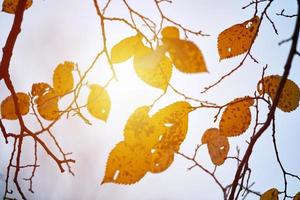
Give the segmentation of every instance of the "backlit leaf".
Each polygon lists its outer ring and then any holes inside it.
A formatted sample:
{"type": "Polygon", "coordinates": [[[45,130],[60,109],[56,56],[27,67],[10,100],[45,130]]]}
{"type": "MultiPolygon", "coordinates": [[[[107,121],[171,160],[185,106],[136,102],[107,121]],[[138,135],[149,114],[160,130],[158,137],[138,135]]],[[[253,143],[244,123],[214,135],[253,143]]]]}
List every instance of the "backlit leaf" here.
{"type": "Polygon", "coordinates": [[[147,157],[147,153],[142,147],[138,145],[134,146],[133,145],[129,145],[125,142],[119,142],[110,153],[109,157],[107,162],[105,175],[103,180],[101,184],[108,183],[128,184],[132,184],[138,181],[147,173],[148,169],[148,164],[146,159],[147,157]]]}
{"type": "Polygon", "coordinates": [[[53,87],[58,96],[63,96],[69,92],[72,91],[74,83],[73,76],[72,72],[74,69],[75,64],[72,62],[66,61],[62,64],[59,64],[54,71],[53,78],[53,87]]]}
{"type": "Polygon", "coordinates": [[[273,188],[265,192],[261,195],[260,200],[278,200],[278,190],[275,188],[273,188]]]}
{"type": "Polygon", "coordinates": [[[208,147],[209,154],[212,161],[215,165],[222,165],[226,159],[229,151],[230,146],[228,140],[226,136],[221,135],[218,129],[216,128],[211,128],[207,130],[206,130],[202,137],[202,143],[205,144],[207,143],[208,147]]]}
{"type": "Polygon", "coordinates": [[[95,117],[95,118],[100,119],[106,122],[110,111],[111,105],[111,103],[109,95],[105,89],[99,85],[95,84],[88,86],[90,87],[90,91],[87,102],[87,108],[90,114],[95,117]]]}
{"type": "Polygon", "coordinates": [[[174,38],[163,38],[163,41],[164,45],[169,53],[173,63],[178,70],[185,73],[192,73],[207,72],[207,70],[204,58],[200,50],[199,49],[193,42],[185,40],[182,40],[174,38]]]}
{"type": "Polygon", "coordinates": [[[227,106],[222,115],[221,121],[220,121],[219,125],[220,133],[225,136],[229,137],[232,136],[236,136],[240,135],[245,132],[248,128],[251,122],[251,113],[249,107],[253,105],[254,104],[254,100],[248,97],[243,97],[245,98],[238,98],[234,100],[227,106]]]}
{"type": "Polygon", "coordinates": [[[255,15],[255,17],[240,24],[236,24],[228,28],[219,34],[218,39],[218,50],[220,58],[220,60],[227,58],[230,58],[244,53],[249,50],[257,34],[258,28],[260,21],[259,17],[255,15]]]}
{"type": "Polygon", "coordinates": [[[133,63],[135,71],[139,78],[145,82],[146,83],[154,87],[159,88],[165,91],[167,89],[169,81],[171,77],[172,73],[172,64],[170,60],[165,55],[165,50],[163,47],[159,47],[155,50],[154,51],[151,49],[147,47],[144,48],[146,49],[142,51],[146,53],[143,55],[135,56],[134,59],[133,63]]]}
{"type": "MultiPolygon", "coordinates": [[[[19,0],[4,0],[2,6],[2,11],[7,12],[5,13],[15,14],[19,0]]],[[[32,0],[27,0],[26,2],[25,9],[29,9],[27,8],[31,7],[32,3],[32,0]]]]}
{"type": "Polygon", "coordinates": [[[162,29],[164,30],[162,30],[161,34],[163,37],[164,38],[172,38],[179,39],[180,36],[178,28],[177,28],[173,26],[168,26],[162,29]]]}
{"type": "MultiPolygon", "coordinates": [[[[59,111],[58,104],[59,98],[54,90],[49,86],[50,87],[42,93],[40,93],[40,94],[35,101],[37,104],[37,108],[40,115],[43,119],[51,121],[56,120],[59,118],[59,111]]],[[[33,84],[32,91],[35,91],[34,86],[37,86],[33,84]]],[[[45,86],[47,85],[42,85],[45,86]]]]}
{"type": "Polygon", "coordinates": [[[133,114],[129,118],[124,129],[124,141],[120,142],[111,152],[107,164],[105,175],[102,183],[106,183],[110,182],[124,184],[132,184],[140,180],[147,172],[158,173],[167,169],[173,161],[175,152],[178,151],[180,145],[185,138],[187,132],[188,114],[193,109],[188,102],[176,102],[160,110],[151,117],[149,116],[150,106],[143,106],[135,110],[133,114]]]}
{"type": "Polygon", "coordinates": [[[126,38],[122,40],[114,46],[112,47],[111,52],[111,59],[112,63],[119,63],[123,62],[127,60],[133,56],[135,51],[136,51],[136,46],[141,43],[142,38],[140,34],[137,34],[137,35],[129,37],[126,38]]]}
{"type": "MultiPolygon", "coordinates": [[[[14,101],[12,96],[7,96],[1,103],[1,114],[2,118],[12,120],[14,120],[18,118],[16,113],[14,101]]],[[[22,115],[26,115],[29,111],[30,99],[28,95],[24,93],[20,92],[16,93],[16,94],[18,102],[18,106],[20,114],[22,115]]]]}
{"type": "MultiPolygon", "coordinates": [[[[286,83],[280,96],[279,101],[277,107],[283,111],[286,112],[290,112],[296,109],[299,105],[300,96],[300,92],[299,88],[296,83],[295,83],[291,80],[287,79],[286,83]]],[[[281,76],[277,75],[272,75],[270,76],[264,77],[263,80],[259,81],[258,86],[257,84],[257,89],[259,93],[260,94],[267,93],[274,101],[274,99],[276,95],[277,89],[281,80],[281,76]]]]}

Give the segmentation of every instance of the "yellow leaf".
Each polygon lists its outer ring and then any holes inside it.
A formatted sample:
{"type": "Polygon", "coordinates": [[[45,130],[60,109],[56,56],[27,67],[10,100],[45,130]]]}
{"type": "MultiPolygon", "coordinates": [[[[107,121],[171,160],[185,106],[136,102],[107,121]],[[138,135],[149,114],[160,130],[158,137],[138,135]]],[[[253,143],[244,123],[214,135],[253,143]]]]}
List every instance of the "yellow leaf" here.
{"type": "Polygon", "coordinates": [[[230,58],[244,53],[249,50],[257,34],[258,28],[260,21],[259,17],[255,15],[255,17],[240,24],[236,24],[228,28],[219,34],[218,39],[218,50],[220,58],[220,60],[227,58],[230,58]]]}
{"type": "MultiPolygon", "coordinates": [[[[2,6],[2,11],[7,12],[5,13],[15,14],[19,0],[4,0],[2,6]]],[[[31,7],[32,3],[32,0],[27,0],[26,2],[25,9],[29,9],[27,8],[31,7]]]]}
{"type": "Polygon", "coordinates": [[[225,136],[229,137],[232,136],[236,136],[240,135],[245,132],[248,128],[250,124],[251,120],[251,113],[249,107],[253,105],[254,104],[254,100],[248,97],[243,97],[245,98],[238,98],[232,101],[226,108],[222,115],[221,121],[220,121],[219,125],[220,133],[225,136]]]}
{"type": "MultiPolygon", "coordinates": [[[[287,80],[284,87],[279,99],[279,102],[277,106],[280,109],[285,112],[290,112],[296,109],[299,105],[300,96],[300,92],[299,88],[296,83],[295,83],[291,80],[287,79],[287,80]]],[[[257,86],[257,89],[260,95],[261,94],[266,93],[274,100],[277,90],[278,87],[281,80],[281,76],[277,75],[273,75],[265,77],[260,81],[259,82],[257,86]]]]}
{"type": "Polygon", "coordinates": [[[142,36],[139,34],[138,34],[134,36],[128,37],[122,40],[114,46],[112,47],[111,52],[111,59],[112,63],[119,63],[123,62],[127,60],[133,56],[136,50],[136,46],[141,43],[142,43],[142,36]]]}
{"type": "Polygon", "coordinates": [[[111,103],[109,95],[105,89],[99,85],[95,84],[88,86],[90,87],[90,91],[87,102],[87,108],[90,114],[95,117],[95,118],[100,119],[106,122],[110,111],[111,105],[111,103]]]}
{"type": "Polygon", "coordinates": [[[261,195],[260,200],[278,200],[278,190],[275,188],[273,188],[265,192],[261,195]]]}
{"type": "Polygon", "coordinates": [[[59,64],[54,71],[53,78],[53,87],[58,96],[62,97],[63,96],[69,92],[72,91],[74,83],[72,72],[74,69],[75,64],[72,62],[66,61],[62,64],[59,64]]]}
{"type": "Polygon", "coordinates": [[[42,82],[40,83],[36,83],[32,85],[32,88],[31,93],[33,97],[38,96],[42,96],[44,93],[50,91],[48,90],[52,90],[52,87],[47,83],[42,82]]]}
{"type": "MultiPolygon", "coordinates": [[[[2,101],[1,106],[1,114],[2,118],[12,120],[14,120],[18,118],[16,113],[14,101],[12,96],[8,96],[2,101]]],[[[18,106],[20,114],[22,115],[26,115],[29,111],[30,99],[28,95],[24,93],[20,92],[16,93],[16,94],[18,102],[18,106]]]]}
{"type": "Polygon", "coordinates": [[[153,173],[159,173],[167,169],[172,163],[174,159],[174,152],[173,150],[168,148],[164,148],[162,143],[158,143],[158,145],[157,145],[151,149],[151,154],[149,158],[150,163],[149,167],[149,171],[153,173]]]}
{"type": "Polygon", "coordinates": [[[162,38],[165,47],[168,51],[173,62],[176,68],[182,72],[187,73],[192,73],[207,72],[207,70],[205,62],[202,54],[198,47],[192,42],[190,41],[177,39],[175,38],[162,38]]]}
{"type": "Polygon", "coordinates": [[[140,180],[148,171],[147,154],[141,146],[137,145],[135,146],[129,145],[125,142],[119,142],[110,153],[106,166],[105,175],[101,184],[108,183],[128,184],[132,184],[140,180]]]}
{"type": "Polygon", "coordinates": [[[172,38],[179,39],[180,36],[178,28],[177,28],[173,26],[168,26],[164,28],[163,27],[161,34],[163,37],[164,38],[172,38]]]}
{"type": "MultiPolygon", "coordinates": [[[[57,120],[59,117],[59,113],[58,102],[59,98],[54,90],[53,90],[50,85],[49,88],[39,95],[36,100],[38,112],[39,112],[40,116],[46,120],[53,121],[53,120],[57,120]]],[[[31,90],[34,91],[34,89],[31,90]]]]}
{"type": "Polygon", "coordinates": [[[172,64],[170,60],[165,55],[165,49],[161,46],[154,51],[147,47],[143,47],[146,49],[142,51],[146,53],[143,55],[135,56],[133,62],[134,68],[138,77],[146,83],[154,87],[159,88],[165,91],[167,89],[172,73],[172,64]]]}
{"type": "Polygon", "coordinates": [[[294,196],[293,200],[300,200],[300,192],[299,192],[294,196]]]}
{"type": "Polygon", "coordinates": [[[209,154],[213,163],[216,165],[222,165],[226,159],[229,151],[230,146],[228,141],[227,137],[224,136],[220,134],[219,130],[216,128],[211,128],[207,130],[206,130],[202,137],[202,143],[205,144],[207,143],[208,147],[209,154]]]}

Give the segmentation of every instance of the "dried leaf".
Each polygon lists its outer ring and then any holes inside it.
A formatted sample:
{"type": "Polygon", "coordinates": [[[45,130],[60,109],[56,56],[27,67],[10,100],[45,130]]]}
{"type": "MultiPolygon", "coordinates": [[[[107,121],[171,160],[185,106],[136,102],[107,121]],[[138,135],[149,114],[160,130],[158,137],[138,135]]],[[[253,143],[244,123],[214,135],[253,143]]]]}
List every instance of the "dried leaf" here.
{"type": "Polygon", "coordinates": [[[236,24],[228,28],[219,34],[218,39],[218,50],[220,58],[220,60],[233,57],[244,53],[249,50],[257,34],[258,28],[260,21],[259,17],[255,15],[255,17],[240,24],[236,24]]]}
{"type": "Polygon", "coordinates": [[[192,73],[207,72],[207,70],[203,55],[199,49],[193,42],[185,40],[182,40],[174,38],[163,38],[163,42],[165,47],[169,53],[173,63],[174,63],[175,67],[182,72],[187,73],[192,73]]]}
{"type": "Polygon", "coordinates": [[[62,97],[73,89],[74,83],[72,72],[74,69],[75,64],[72,62],[66,61],[62,64],[59,64],[54,71],[53,78],[53,87],[58,96],[62,97]]]}
{"type": "MultiPolygon", "coordinates": [[[[1,103],[1,114],[2,118],[10,120],[14,120],[18,118],[16,113],[14,101],[12,96],[7,96],[1,103]]],[[[30,99],[28,95],[24,93],[20,92],[19,92],[17,93],[16,94],[17,98],[19,111],[21,115],[26,115],[29,111],[30,99]]]]}
{"type": "MultiPolygon", "coordinates": [[[[14,14],[16,13],[14,12],[16,12],[19,1],[20,0],[4,0],[2,6],[2,11],[7,13],[14,14]]],[[[28,9],[32,4],[32,0],[27,0],[26,2],[25,9],[28,9]]]]}
{"type": "MultiPolygon", "coordinates": [[[[46,120],[52,121],[58,119],[60,115],[59,116],[59,111],[58,104],[59,98],[54,90],[51,87],[46,90],[40,95],[38,97],[35,102],[37,103],[37,108],[40,115],[40,116],[46,120]]],[[[31,90],[34,91],[34,89],[31,90]]]]}
{"type": "Polygon", "coordinates": [[[136,46],[141,43],[142,43],[142,36],[139,34],[138,34],[134,36],[128,37],[122,40],[114,46],[112,47],[111,52],[111,59],[112,63],[119,63],[123,62],[127,60],[133,56],[136,50],[136,46]]]}
{"type": "MultiPolygon", "coordinates": [[[[296,109],[299,105],[300,96],[300,92],[299,88],[296,83],[289,79],[287,79],[286,83],[280,96],[279,101],[277,107],[283,111],[286,112],[290,112],[296,109]]],[[[257,89],[259,93],[260,94],[267,93],[274,101],[274,99],[276,95],[277,89],[281,80],[281,76],[277,75],[272,75],[270,76],[264,77],[263,80],[259,81],[258,86],[257,84],[257,89]]]]}
{"type": "Polygon", "coordinates": [[[133,62],[134,68],[138,77],[146,83],[154,87],[159,88],[165,91],[167,89],[172,73],[172,64],[170,60],[165,55],[165,50],[163,47],[159,47],[154,51],[147,47],[143,47],[146,49],[142,51],[142,52],[146,53],[143,55],[135,56],[133,62]]]}
{"type": "Polygon", "coordinates": [[[142,146],[135,146],[129,145],[125,142],[119,142],[115,147],[110,153],[109,157],[107,162],[105,175],[101,184],[107,183],[128,184],[132,184],[138,181],[146,174],[148,170],[148,166],[146,158],[147,158],[147,153],[143,150],[142,146]]]}
{"type": "Polygon", "coordinates": [[[275,188],[271,188],[273,189],[270,189],[262,194],[260,198],[260,200],[278,200],[278,190],[275,188]]]}
{"type": "Polygon", "coordinates": [[[229,151],[230,146],[228,140],[226,136],[221,135],[218,129],[216,128],[211,128],[207,130],[206,130],[202,137],[202,144],[207,144],[208,146],[209,155],[210,155],[212,162],[216,165],[222,165],[226,159],[229,151]]]}
{"type": "Polygon", "coordinates": [[[164,28],[163,28],[161,32],[161,34],[163,37],[164,38],[172,38],[179,39],[180,36],[178,28],[177,28],[173,26],[168,26],[164,28]]]}
{"type": "Polygon", "coordinates": [[[109,95],[105,89],[99,85],[95,84],[88,86],[90,87],[90,91],[87,102],[87,108],[90,114],[95,117],[95,118],[100,119],[106,122],[110,111],[111,105],[111,103],[109,95]]]}
{"type": "Polygon", "coordinates": [[[243,97],[245,98],[238,98],[232,101],[226,108],[222,115],[221,121],[220,121],[219,125],[220,133],[223,135],[228,137],[241,135],[243,133],[247,130],[251,122],[251,113],[249,107],[253,105],[254,103],[253,99],[252,99],[248,97],[243,97]]]}

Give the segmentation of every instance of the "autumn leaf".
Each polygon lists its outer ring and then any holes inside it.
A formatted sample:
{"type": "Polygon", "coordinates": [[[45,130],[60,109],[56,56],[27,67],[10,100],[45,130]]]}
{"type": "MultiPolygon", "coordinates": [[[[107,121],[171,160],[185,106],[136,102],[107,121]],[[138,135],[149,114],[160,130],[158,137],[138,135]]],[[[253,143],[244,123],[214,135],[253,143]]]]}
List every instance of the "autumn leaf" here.
{"type": "Polygon", "coordinates": [[[278,200],[278,190],[275,188],[271,188],[273,189],[270,189],[262,194],[260,198],[260,200],[278,200]]]}
{"type": "Polygon", "coordinates": [[[194,73],[207,72],[207,70],[204,58],[201,52],[197,46],[192,42],[190,41],[173,38],[163,38],[163,43],[165,47],[169,53],[173,63],[178,70],[185,73],[194,73]]]}
{"type": "Polygon", "coordinates": [[[215,165],[222,165],[225,161],[227,157],[229,150],[230,146],[228,140],[226,136],[221,135],[219,129],[215,128],[209,128],[211,129],[207,129],[203,135],[201,140],[202,142],[202,144],[207,144],[210,157],[212,161],[215,165]]]}
{"type": "Polygon", "coordinates": [[[72,72],[74,69],[75,64],[72,62],[66,61],[62,64],[59,64],[54,71],[53,78],[53,87],[57,95],[61,97],[70,92],[71,91],[72,91],[74,83],[72,72]]]}
{"type": "Polygon", "coordinates": [[[178,28],[177,28],[173,26],[166,26],[168,27],[164,27],[161,32],[162,37],[165,38],[172,38],[179,39],[180,36],[178,28]]]}
{"type": "Polygon", "coordinates": [[[247,130],[251,122],[251,113],[249,107],[253,105],[254,104],[254,100],[248,97],[244,97],[242,98],[238,98],[229,103],[229,104],[223,112],[221,120],[219,124],[220,133],[223,135],[228,137],[241,135],[243,133],[247,130]]]}
{"type": "MultiPolygon", "coordinates": [[[[14,101],[12,96],[7,96],[1,103],[1,114],[2,118],[10,120],[14,120],[18,118],[17,114],[16,113],[14,101]]],[[[24,93],[20,92],[19,91],[16,95],[18,101],[18,105],[19,111],[21,115],[26,115],[29,111],[30,99],[28,95],[24,93]]]]}
{"type": "Polygon", "coordinates": [[[95,117],[95,118],[100,119],[106,122],[110,111],[111,105],[111,103],[109,95],[105,89],[101,86],[96,84],[89,85],[90,91],[87,102],[87,108],[90,114],[95,117]]]}
{"type": "Polygon", "coordinates": [[[101,184],[107,183],[128,184],[132,184],[138,181],[147,173],[148,169],[148,164],[146,159],[148,154],[140,145],[132,146],[123,141],[123,142],[118,143],[110,153],[106,166],[105,175],[101,184]]]}
{"type": "Polygon", "coordinates": [[[158,173],[167,169],[173,161],[175,152],[178,151],[180,145],[185,138],[187,132],[188,114],[192,109],[189,103],[185,102],[176,102],[160,110],[151,117],[149,116],[150,106],[144,106],[137,108],[129,118],[124,129],[124,141],[120,142],[111,152],[108,159],[104,178],[102,184],[109,182],[123,184],[132,184],[140,180],[147,172],[158,173]]]}
{"type": "MultiPolygon", "coordinates": [[[[14,12],[16,12],[19,1],[20,0],[4,0],[2,6],[2,11],[7,13],[14,14],[16,13],[14,12]]],[[[32,3],[33,3],[32,0],[27,0],[26,2],[25,9],[29,9],[27,8],[31,7],[32,3]]]]}
{"type": "Polygon", "coordinates": [[[158,47],[157,49],[153,51],[153,50],[145,46],[144,45],[144,49],[142,51],[141,50],[139,55],[134,56],[133,64],[135,71],[139,78],[145,82],[146,83],[154,87],[162,89],[164,92],[167,88],[172,74],[172,62],[165,55],[166,49],[162,46],[158,47]],[[141,52],[145,53],[141,56],[141,52]]]}
{"type": "Polygon", "coordinates": [[[35,102],[37,105],[37,109],[41,117],[45,119],[51,121],[56,120],[60,117],[59,112],[58,104],[59,98],[56,93],[51,86],[45,83],[39,83],[37,84],[33,84],[32,89],[32,94],[37,94],[37,98],[36,98],[35,102]]]}
{"type": "MultiPolygon", "coordinates": [[[[298,86],[296,83],[289,79],[287,79],[286,83],[280,96],[279,101],[277,107],[283,111],[286,112],[290,112],[296,109],[299,105],[300,95],[300,91],[298,86]]],[[[274,101],[279,84],[281,80],[281,76],[277,75],[272,75],[270,76],[264,77],[263,79],[259,81],[257,85],[257,89],[260,95],[267,93],[274,101]]]]}
{"type": "Polygon", "coordinates": [[[228,28],[219,34],[218,39],[218,50],[220,58],[220,60],[233,57],[244,53],[249,50],[257,34],[258,28],[260,21],[259,17],[255,15],[255,17],[240,24],[236,24],[228,28]]]}
{"type": "Polygon", "coordinates": [[[112,47],[111,52],[111,59],[112,63],[119,63],[123,62],[127,60],[133,56],[136,50],[136,46],[141,43],[142,43],[142,38],[141,34],[137,34],[137,35],[129,37],[126,38],[122,40],[114,46],[112,47]]]}
{"type": "Polygon", "coordinates": [[[300,192],[299,192],[294,196],[293,200],[300,200],[300,192]]]}

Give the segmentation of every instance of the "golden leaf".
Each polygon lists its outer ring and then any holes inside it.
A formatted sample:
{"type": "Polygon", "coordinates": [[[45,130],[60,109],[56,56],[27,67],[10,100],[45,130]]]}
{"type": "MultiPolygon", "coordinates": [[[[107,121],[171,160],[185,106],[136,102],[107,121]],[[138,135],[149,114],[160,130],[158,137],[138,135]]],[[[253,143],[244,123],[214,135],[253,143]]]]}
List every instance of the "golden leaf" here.
{"type": "MultiPolygon", "coordinates": [[[[40,116],[46,120],[52,121],[58,119],[60,115],[59,114],[58,102],[59,98],[54,90],[53,90],[50,85],[49,88],[39,95],[36,100],[38,112],[39,112],[40,116]]],[[[33,85],[32,91],[35,91],[34,86],[36,85],[33,85]]]]}
{"type": "Polygon", "coordinates": [[[220,121],[219,125],[220,133],[225,136],[229,137],[232,136],[236,136],[240,135],[245,132],[248,128],[251,122],[251,113],[249,107],[253,105],[254,104],[254,100],[248,97],[243,97],[245,98],[238,98],[232,101],[226,108],[222,115],[221,121],[220,121]]]}
{"type": "MultiPolygon", "coordinates": [[[[15,12],[16,12],[19,1],[20,0],[4,0],[2,6],[2,11],[7,12],[5,13],[15,14],[15,12]]],[[[28,9],[32,4],[32,0],[27,0],[26,2],[25,9],[28,9]]]]}
{"type": "Polygon", "coordinates": [[[192,73],[207,72],[207,70],[205,62],[202,54],[198,47],[192,42],[190,41],[177,39],[175,38],[162,38],[165,47],[169,53],[173,63],[174,63],[175,67],[182,72],[187,73],[192,73]]]}
{"type": "MultiPolygon", "coordinates": [[[[142,52],[146,53],[143,55],[135,56],[133,62],[134,67],[135,71],[139,78],[145,82],[146,83],[154,87],[159,88],[165,91],[167,89],[172,73],[172,64],[170,60],[165,56],[165,52],[166,50],[161,46],[154,51],[147,47],[143,47],[145,48],[142,52]]],[[[139,51],[140,53],[141,55],[141,51],[139,51]]]]}
{"type": "MultiPolygon", "coordinates": [[[[283,111],[286,112],[290,112],[296,109],[299,105],[300,96],[300,92],[299,88],[296,83],[295,83],[291,80],[287,79],[286,83],[280,96],[279,101],[277,107],[283,111]]],[[[260,80],[257,86],[257,89],[260,95],[261,94],[266,93],[274,100],[277,90],[278,87],[281,80],[281,76],[277,75],[272,75],[270,76],[264,77],[263,80],[260,80]]]]}
{"type": "Polygon", "coordinates": [[[163,37],[164,38],[172,38],[179,39],[180,36],[178,28],[177,28],[173,26],[166,26],[168,27],[164,27],[161,32],[161,34],[163,37]]]}
{"type": "Polygon", "coordinates": [[[135,146],[129,145],[125,142],[119,142],[115,147],[110,153],[106,166],[105,175],[101,184],[108,183],[128,184],[132,184],[138,181],[147,173],[148,169],[148,164],[146,159],[148,154],[143,150],[142,146],[137,145],[135,146]]]}
{"type": "Polygon", "coordinates": [[[180,145],[185,138],[187,132],[188,114],[193,109],[188,102],[176,102],[160,110],[151,117],[149,117],[150,106],[143,106],[135,110],[133,114],[129,118],[124,129],[124,141],[120,142],[111,152],[108,160],[104,179],[102,183],[112,182],[122,184],[132,184],[138,181],[149,171],[155,173],[161,172],[167,169],[173,161],[175,151],[178,151],[180,145]]]}
{"type": "Polygon", "coordinates": [[[31,93],[33,97],[38,96],[42,96],[44,93],[50,91],[48,90],[52,90],[52,87],[47,83],[42,82],[40,83],[36,83],[32,85],[32,88],[31,93]]]}
{"type": "MultiPolygon", "coordinates": [[[[10,120],[14,120],[18,118],[16,113],[14,101],[12,96],[7,96],[1,103],[1,114],[2,118],[10,120]]],[[[19,111],[21,115],[26,115],[29,111],[30,99],[28,95],[24,93],[20,92],[19,92],[17,93],[16,94],[17,98],[19,111]]]]}
{"type": "Polygon", "coordinates": [[[260,198],[260,200],[278,200],[278,190],[275,188],[271,188],[273,189],[270,189],[262,194],[260,198]]]}
{"type": "Polygon", "coordinates": [[[226,159],[229,151],[230,146],[228,140],[226,136],[221,135],[218,129],[216,128],[211,128],[206,130],[202,137],[202,144],[207,144],[208,146],[209,155],[210,155],[212,162],[216,165],[222,165],[226,159]]]}
{"type": "Polygon", "coordinates": [[[258,28],[260,21],[259,17],[255,15],[255,17],[240,24],[236,24],[228,28],[219,34],[218,39],[218,50],[220,58],[220,60],[227,58],[230,58],[244,53],[249,50],[257,34],[258,28]]]}
{"type": "Polygon", "coordinates": [[[111,105],[111,103],[109,95],[105,89],[99,85],[95,84],[93,84],[88,87],[90,87],[90,91],[87,102],[87,108],[90,114],[95,117],[95,118],[100,119],[106,122],[110,111],[111,105]]]}
{"type": "Polygon", "coordinates": [[[72,72],[74,69],[75,64],[72,62],[66,61],[62,64],[59,64],[54,71],[53,78],[53,87],[58,96],[62,97],[73,89],[74,83],[72,72]]]}
{"type": "Polygon", "coordinates": [[[293,200],[300,200],[300,192],[299,192],[294,196],[293,200]]]}
{"type": "Polygon", "coordinates": [[[142,43],[142,36],[139,34],[138,34],[134,36],[128,37],[122,40],[114,46],[112,47],[111,52],[111,59],[112,63],[119,63],[123,62],[127,60],[133,56],[136,50],[136,46],[141,43],[142,43]]]}

